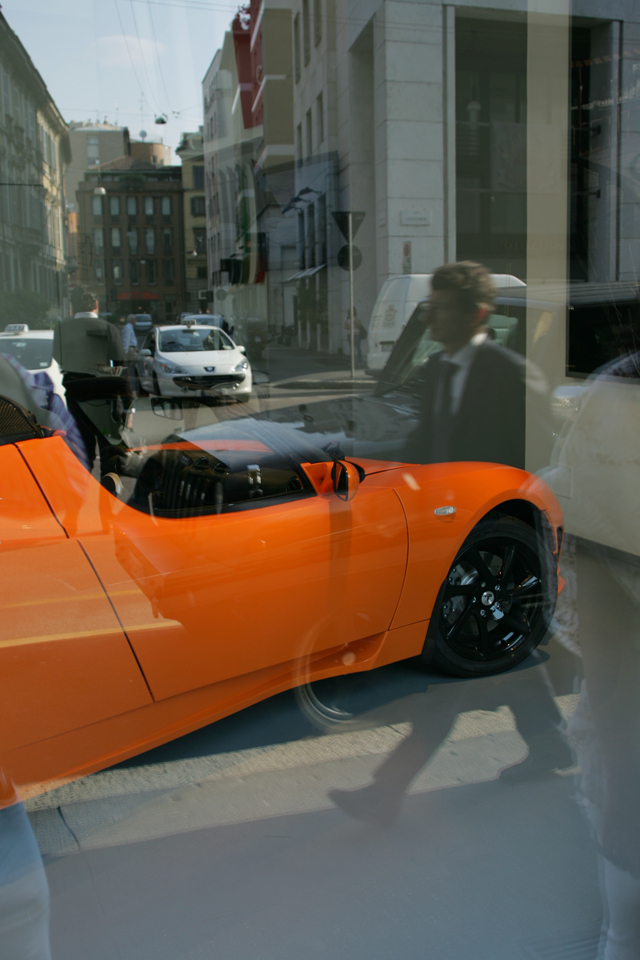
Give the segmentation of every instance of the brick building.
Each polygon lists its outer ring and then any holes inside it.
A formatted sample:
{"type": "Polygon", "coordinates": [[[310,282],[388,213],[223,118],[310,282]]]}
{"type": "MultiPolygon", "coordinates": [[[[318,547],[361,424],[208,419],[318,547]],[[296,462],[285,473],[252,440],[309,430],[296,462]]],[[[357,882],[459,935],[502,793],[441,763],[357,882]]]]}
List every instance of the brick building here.
{"type": "Polygon", "coordinates": [[[170,322],[186,309],[186,290],[181,167],[160,166],[126,156],[97,166],[87,173],[77,192],[79,223],[78,259],[81,281],[96,289],[102,312],[120,315],[136,312],[150,313],[157,322],[170,322]]]}

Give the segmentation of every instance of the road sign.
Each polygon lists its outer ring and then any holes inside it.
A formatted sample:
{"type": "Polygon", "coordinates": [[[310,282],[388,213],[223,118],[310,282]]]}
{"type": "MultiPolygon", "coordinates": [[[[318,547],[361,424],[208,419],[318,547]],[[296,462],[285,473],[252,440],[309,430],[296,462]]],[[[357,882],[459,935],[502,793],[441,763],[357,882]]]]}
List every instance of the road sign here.
{"type": "MultiPolygon", "coordinates": [[[[349,270],[349,246],[348,244],[339,249],[337,256],[337,262],[340,267],[345,270],[349,270]]],[[[353,269],[356,270],[362,264],[362,254],[359,248],[354,245],[352,247],[353,269]]]]}
{"type": "Polygon", "coordinates": [[[333,211],[332,215],[341,232],[349,243],[349,217],[351,214],[352,222],[352,227],[351,240],[352,242],[365,216],[365,212],[357,211],[333,211]]]}

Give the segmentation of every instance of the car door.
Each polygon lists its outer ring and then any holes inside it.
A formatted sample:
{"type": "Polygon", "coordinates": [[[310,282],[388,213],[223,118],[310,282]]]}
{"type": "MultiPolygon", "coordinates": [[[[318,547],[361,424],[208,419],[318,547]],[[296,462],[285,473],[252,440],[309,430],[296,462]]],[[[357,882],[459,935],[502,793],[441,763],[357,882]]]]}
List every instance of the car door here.
{"type": "MultiPolygon", "coordinates": [[[[224,439],[224,450],[207,445],[167,444],[150,457],[127,503],[116,500],[87,475],[74,523],[80,540],[107,591],[156,700],[195,688],[311,657],[357,639],[379,635],[389,627],[400,595],[407,558],[407,532],[404,511],[393,489],[364,480],[355,499],[346,503],[331,493],[317,494],[302,472],[280,462],[268,447],[252,440],[224,439]],[[220,504],[220,511],[195,508],[208,475],[205,459],[214,455],[229,464],[227,502],[220,504]]],[[[63,495],[59,481],[47,471],[45,458],[32,464],[56,512],[63,495]]]]}
{"type": "MultiPolygon", "coordinates": [[[[149,691],[107,596],[78,541],[69,538],[52,512],[18,448],[12,444],[0,445],[0,582],[4,586],[0,594],[0,722],[3,748],[8,751],[52,738],[152,702],[149,691]]],[[[22,444],[25,449],[52,441],[35,439],[22,444]]],[[[59,464],[49,457],[49,468],[55,471],[59,464]]],[[[54,437],[54,445],[63,443],[54,437]]]]}

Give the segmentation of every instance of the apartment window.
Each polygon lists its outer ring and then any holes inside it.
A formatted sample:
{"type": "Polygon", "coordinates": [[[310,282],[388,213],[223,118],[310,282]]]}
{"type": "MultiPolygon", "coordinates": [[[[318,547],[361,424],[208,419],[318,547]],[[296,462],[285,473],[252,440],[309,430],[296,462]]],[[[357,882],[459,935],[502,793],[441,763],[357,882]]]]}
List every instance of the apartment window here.
{"type": "Polygon", "coordinates": [[[117,258],[112,261],[113,283],[119,285],[122,283],[123,268],[122,259],[117,258]]]}
{"type": "Polygon", "coordinates": [[[126,203],[127,211],[127,216],[134,218],[137,216],[137,197],[127,197],[126,203]]]}
{"type": "Polygon", "coordinates": [[[207,278],[207,266],[197,266],[197,279],[201,279],[206,280],[207,278]]]}
{"type": "Polygon", "coordinates": [[[121,231],[119,227],[111,227],[111,245],[114,250],[119,250],[121,247],[121,231]]]}
{"type": "Polygon", "coordinates": [[[319,149],[324,140],[324,117],[323,96],[321,92],[317,98],[316,102],[317,122],[317,145],[319,149]]]}
{"type": "Polygon", "coordinates": [[[191,215],[194,216],[205,216],[206,212],[205,196],[193,196],[190,201],[191,215]]]}
{"type": "Polygon", "coordinates": [[[139,264],[137,260],[129,260],[129,277],[131,285],[137,285],[139,282],[139,264]]]}
{"type": "Polygon", "coordinates": [[[112,218],[118,218],[120,214],[120,198],[117,196],[111,196],[109,199],[109,206],[110,214],[112,218]]]}
{"type": "Polygon", "coordinates": [[[322,7],[321,0],[313,0],[314,31],[314,42],[316,46],[321,42],[322,36],[322,7]]]}
{"type": "Polygon", "coordinates": [[[171,197],[162,197],[161,204],[161,210],[163,218],[168,218],[171,216],[172,208],[172,204],[171,197]]]}
{"type": "Polygon", "coordinates": [[[127,237],[129,249],[130,252],[135,255],[138,251],[138,232],[135,228],[127,231],[127,237]]]}
{"type": "Polygon", "coordinates": [[[87,158],[89,166],[94,165],[99,163],[99,140],[97,136],[89,136],[87,139],[87,158]]]}
{"type": "Polygon", "coordinates": [[[155,229],[152,227],[147,227],[145,230],[145,242],[146,252],[150,254],[155,253],[155,229]]]}
{"type": "Polygon", "coordinates": [[[301,72],[301,60],[300,37],[300,21],[299,14],[296,14],[293,25],[294,65],[294,74],[296,83],[300,80],[301,72]]]}
{"type": "Polygon", "coordinates": [[[94,228],[93,235],[93,242],[94,250],[96,254],[101,255],[104,249],[104,233],[102,228],[94,228]]]}
{"type": "Polygon", "coordinates": [[[174,281],[174,263],[173,259],[163,259],[163,278],[166,283],[172,284],[174,281]]]}
{"type": "Polygon", "coordinates": [[[311,157],[313,150],[313,138],[312,119],[312,115],[311,110],[308,110],[306,116],[306,138],[307,156],[311,157]]]}
{"type": "Polygon", "coordinates": [[[102,205],[102,196],[92,196],[91,200],[92,202],[92,213],[95,218],[102,218],[102,214],[103,210],[102,205]]]}
{"type": "Polygon", "coordinates": [[[97,283],[104,283],[105,274],[104,271],[104,260],[100,259],[96,259],[94,262],[94,277],[97,283]]]}
{"type": "Polygon", "coordinates": [[[149,284],[157,284],[157,261],[154,259],[151,260],[147,260],[146,263],[147,279],[149,284]]]}
{"type": "Polygon", "coordinates": [[[309,63],[310,55],[310,33],[309,10],[309,0],[303,0],[302,5],[302,20],[303,42],[303,49],[304,63],[305,67],[309,63]]]}
{"type": "Polygon", "coordinates": [[[144,215],[147,217],[154,217],[154,197],[144,197],[144,215]]]}
{"type": "Polygon", "coordinates": [[[172,250],[173,242],[173,237],[172,228],[168,227],[164,227],[162,233],[162,239],[163,249],[165,252],[169,252],[172,250]]]}
{"type": "Polygon", "coordinates": [[[201,190],[204,189],[204,166],[200,165],[193,165],[193,188],[201,190]]]}
{"type": "Polygon", "coordinates": [[[202,226],[197,228],[193,228],[194,240],[194,248],[197,253],[202,254],[206,254],[206,229],[202,226]]]}

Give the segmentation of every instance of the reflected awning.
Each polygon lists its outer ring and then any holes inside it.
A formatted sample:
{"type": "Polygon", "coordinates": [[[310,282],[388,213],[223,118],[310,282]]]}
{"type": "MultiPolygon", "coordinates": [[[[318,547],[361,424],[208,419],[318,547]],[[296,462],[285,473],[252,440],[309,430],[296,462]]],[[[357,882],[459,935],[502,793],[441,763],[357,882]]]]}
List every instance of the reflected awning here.
{"type": "Polygon", "coordinates": [[[326,264],[322,264],[318,266],[305,269],[294,274],[286,280],[282,281],[285,284],[299,281],[300,280],[307,279],[326,267],[326,264]]]}

